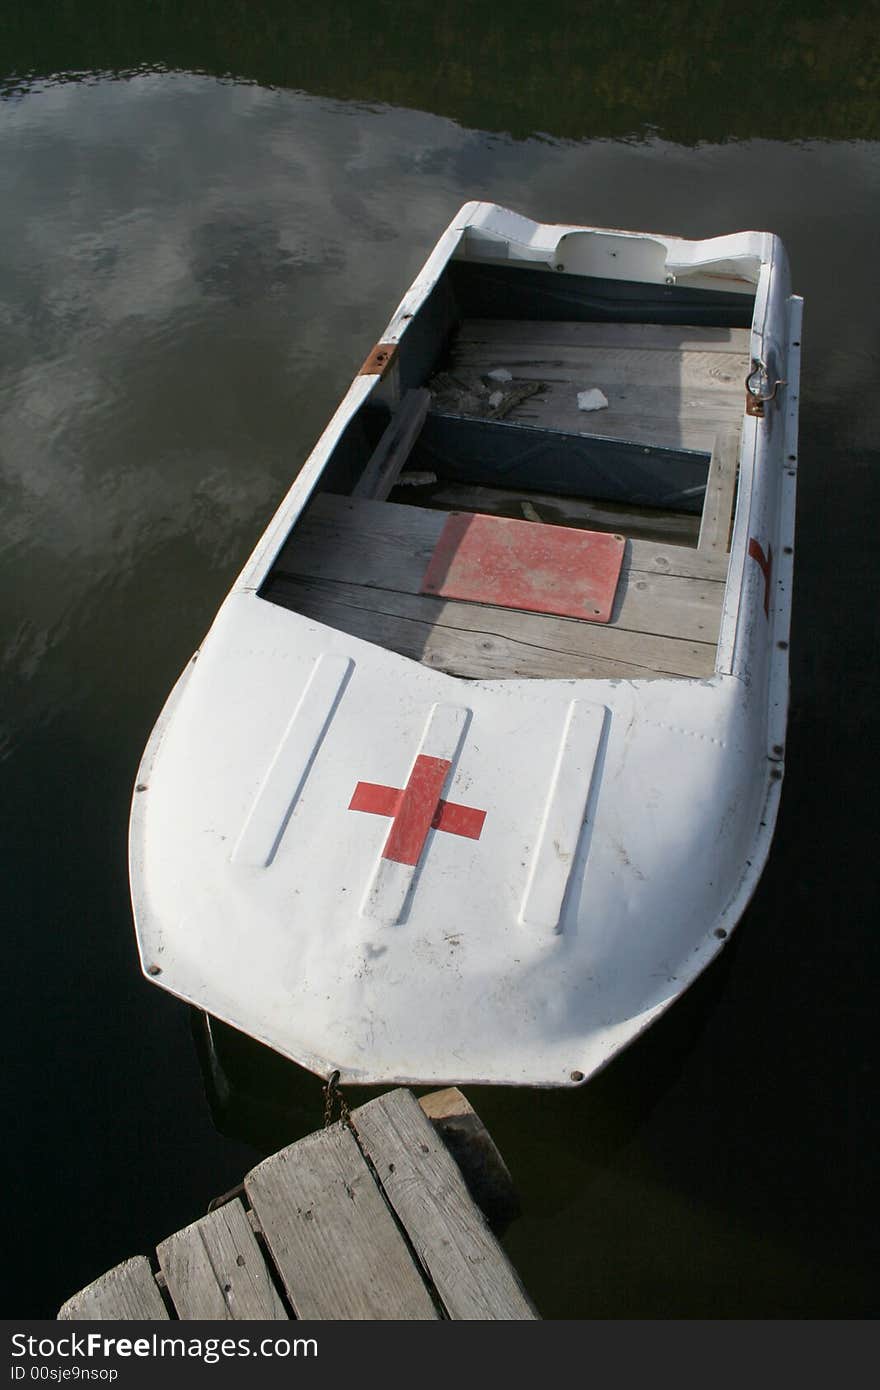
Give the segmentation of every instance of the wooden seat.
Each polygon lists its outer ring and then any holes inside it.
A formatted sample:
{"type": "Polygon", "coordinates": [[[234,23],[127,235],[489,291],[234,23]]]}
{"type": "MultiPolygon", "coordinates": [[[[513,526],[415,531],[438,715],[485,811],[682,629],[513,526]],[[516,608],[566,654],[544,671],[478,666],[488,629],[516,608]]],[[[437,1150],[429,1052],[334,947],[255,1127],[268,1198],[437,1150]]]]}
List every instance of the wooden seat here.
{"type": "Polygon", "coordinates": [[[281,551],[261,596],[323,623],[455,675],[477,678],[548,677],[587,678],[661,676],[705,677],[713,672],[726,570],[726,555],[642,540],[627,539],[611,620],[606,626],[569,618],[436,597],[421,592],[423,578],[448,515],[426,508],[323,494],[316,497],[281,551]]]}

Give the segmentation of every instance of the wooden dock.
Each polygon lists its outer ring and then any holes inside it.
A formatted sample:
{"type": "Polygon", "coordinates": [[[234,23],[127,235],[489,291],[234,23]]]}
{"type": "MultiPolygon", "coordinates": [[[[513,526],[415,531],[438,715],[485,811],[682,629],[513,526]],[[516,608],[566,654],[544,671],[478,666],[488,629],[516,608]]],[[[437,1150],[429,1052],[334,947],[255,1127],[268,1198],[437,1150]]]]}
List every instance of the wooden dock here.
{"type": "Polygon", "coordinates": [[[246,1176],[241,1188],[199,1220],[159,1243],[153,1260],[140,1255],[123,1262],[68,1300],[59,1311],[60,1320],[409,1319],[523,1320],[539,1317],[471,1192],[492,1166],[507,1175],[496,1149],[463,1096],[456,1090],[436,1092],[419,1102],[408,1090],[393,1090],[346,1115],[344,1119],[294,1143],[263,1161],[246,1176]],[[469,1187],[453,1152],[470,1154],[469,1187]]]}

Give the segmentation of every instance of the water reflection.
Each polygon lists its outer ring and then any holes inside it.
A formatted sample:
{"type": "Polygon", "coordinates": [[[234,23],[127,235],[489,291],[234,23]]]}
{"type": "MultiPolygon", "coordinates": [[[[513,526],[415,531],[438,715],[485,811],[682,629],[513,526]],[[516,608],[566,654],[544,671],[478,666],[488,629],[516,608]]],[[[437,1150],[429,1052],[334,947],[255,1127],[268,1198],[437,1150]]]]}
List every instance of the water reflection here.
{"type": "MultiPolygon", "coordinates": [[[[476,191],[546,219],[668,229],[699,237],[747,225],[772,226],[790,246],[796,284],[811,286],[807,326],[813,342],[822,341],[822,389],[851,445],[873,440],[879,417],[876,393],[866,390],[878,332],[870,316],[850,316],[844,338],[837,322],[838,296],[821,293],[832,265],[836,292],[848,303],[877,292],[869,206],[878,181],[877,146],[784,146],[758,142],[687,150],[662,142],[570,144],[488,137],[426,114],[361,108],[198,78],[151,75],[123,83],[61,84],[13,107],[4,124],[0,291],[4,352],[0,446],[8,502],[0,520],[6,574],[28,570],[29,588],[4,584],[5,663],[26,683],[76,631],[78,621],[142,625],[142,596],[167,583],[168,547],[183,542],[196,562],[182,621],[161,619],[162,650],[153,652],[164,679],[197,640],[211,610],[435,236],[461,202],[476,191]],[[847,257],[841,260],[836,207],[847,206],[847,257]],[[822,186],[821,211],[811,193],[822,186]]],[[[35,698],[50,709],[59,696],[50,678],[35,698]]],[[[93,671],[77,693],[89,698],[93,671]]]]}

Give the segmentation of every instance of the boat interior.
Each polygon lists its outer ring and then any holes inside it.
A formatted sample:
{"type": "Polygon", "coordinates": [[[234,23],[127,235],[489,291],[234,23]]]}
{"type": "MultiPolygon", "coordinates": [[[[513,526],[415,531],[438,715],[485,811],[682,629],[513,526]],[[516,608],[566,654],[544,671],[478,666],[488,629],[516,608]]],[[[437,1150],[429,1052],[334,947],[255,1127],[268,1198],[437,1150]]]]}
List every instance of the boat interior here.
{"type": "Polygon", "coordinates": [[[337,441],[313,496],[276,557],[260,597],[455,676],[471,678],[708,677],[714,670],[734,511],[753,294],[554,273],[551,268],[452,260],[396,344],[379,345],[363,370],[388,370],[337,441]]]}

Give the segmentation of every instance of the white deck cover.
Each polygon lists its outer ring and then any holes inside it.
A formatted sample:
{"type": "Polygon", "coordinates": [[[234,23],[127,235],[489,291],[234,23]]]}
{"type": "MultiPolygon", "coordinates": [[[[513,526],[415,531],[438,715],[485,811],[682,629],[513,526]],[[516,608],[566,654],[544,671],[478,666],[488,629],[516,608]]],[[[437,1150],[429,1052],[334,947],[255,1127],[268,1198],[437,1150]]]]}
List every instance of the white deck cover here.
{"type": "Polygon", "coordinates": [[[737,682],[461,682],[308,622],[253,596],[236,594],[227,603],[202,654],[190,669],[136,803],[141,869],[136,907],[144,965],[177,993],[323,1073],[339,1068],[345,1080],[476,1080],[559,1084],[595,1069],[672,997],[722,943],[713,933],[739,887],[767,787],[749,774],[758,757],[737,682]],[[415,866],[383,857],[394,820],[387,815],[349,808],[359,782],[403,791],[419,755],[451,762],[442,799],[486,814],[478,840],[439,828],[426,831],[415,866]]]}

